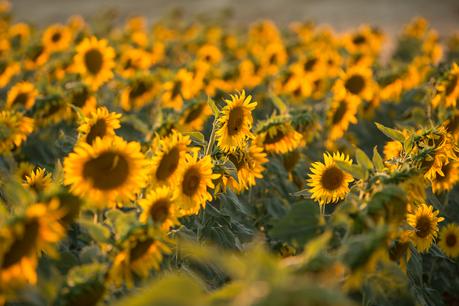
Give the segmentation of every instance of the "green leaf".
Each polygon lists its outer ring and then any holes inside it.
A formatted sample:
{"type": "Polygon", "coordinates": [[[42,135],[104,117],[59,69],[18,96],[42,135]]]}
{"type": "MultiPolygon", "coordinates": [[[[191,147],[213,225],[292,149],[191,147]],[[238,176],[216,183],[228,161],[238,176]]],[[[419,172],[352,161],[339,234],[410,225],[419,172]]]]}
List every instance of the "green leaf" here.
{"type": "Polygon", "coordinates": [[[91,222],[92,221],[86,220],[82,220],[79,222],[82,227],[86,229],[88,233],[91,237],[93,239],[97,242],[101,242],[104,243],[108,242],[108,241],[110,237],[110,232],[108,228],[100,224],[91,222]]]}
{"type": "Polygon", "coordinates": [[[226,173],[228,174],[234,179],[238,182],[238,178],[237,169],[233,162],[232,162],[229,160],[227,160],[223,165],[223,167],[226,173]]]}
{"type": "Polygon", "coordinates": [[[338,161],[335,161],[338,167],[342,170],[349,173],[350,174],[355,178],[360,179],[365,179],[366,177],[367,172],[364,170],[362,166],[355,165],[349,164],[349,163],[337,160],[338,161]]]}
{"type": "Polygon", "coordinates": [[[191,137],[191,138],[199,143],[205,143],[205,138],[203,134],[199,132],[195,132],[196,131],[192,132],[186,132],[182,134],[187,135],[191,137]]]}
{"type": "Polygon", "coordinates": [[[292,205],[291,209],[287,213],[284,217],[276,221],[270,231],[268,232],[271,238],[285,242],[296,242],[301,245],[303,245],[311,239],[315,237],[319,230],[319,206],[315,203],[311,201],[302,201],[292,205]]]}
{"type": "Polygon", "coordinates": [[[386,127],[381,124],[375,122],[377,128],[384,134],[388,137],[394,140],[396,140],[402,143],[404,143],[405,139],[405,136],[399,131],[398,130],[386,127]]]}
{"type": "Polygon", "coordinates": [[[277,107],[281,114],[286,114],[288,112],[288,108],[284,102],[277,96],[276,95],[272,95],[271,97],[274,104],[277,107]]]}
{"type": "Polygon", "coordinates": [[[367,169],[373,169],[373,164],[365,152],[358,148],[356,148],[356,158],[359,165],[363,166],[367,169]]]}
{"type": "Polygon", "coordinates": [[[376,145],[373,150],[373,158],[372,158],[374,166],[376,167],[376,170],[381,171],[385,168],[382,157],[380,155],[378,151],[376,145]]]}
{"type": "Polygon", "coordinates": [[[208,97],[207,102],[208,104],[211,108],[214,116],[217,117],[219,116],[220,112],[220,111],[216,105],[215,101],[212,98],[208,97]]]}

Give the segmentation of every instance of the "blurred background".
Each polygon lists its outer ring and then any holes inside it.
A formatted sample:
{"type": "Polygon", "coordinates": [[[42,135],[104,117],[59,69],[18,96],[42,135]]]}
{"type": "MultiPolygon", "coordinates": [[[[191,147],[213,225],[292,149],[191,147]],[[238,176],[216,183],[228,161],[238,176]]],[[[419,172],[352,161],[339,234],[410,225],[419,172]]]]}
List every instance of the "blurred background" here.
{"type": "Polygon", "coordinates": [[[182,8],[186,16],[193,16],[206,13],[220,12],[226,8],[232,12],[235,21],[245,24],[261,18],[269,18],[280,24],[285,24],[291,21],[314,21],[320,24],[325,23],[332,25],[336,30],[343,31],[357,26],[362,23],[369,23],[383,28],[387,33],[392,35],[400,30],[402,25],[409,21],[413,16],[422,16],[428,19],[434,27],[443,35],[447,35],[459,29],[459,0],[313,0],[13,0],[13,9],[18,20],[31,22],[37,25],[43,25],[52,22],[64,22],[71,14],[79,14],[85,17],[89,17],[100,12],[115,9],[120,16],[145,15],[151,22],[176,8],[182,8]]]}

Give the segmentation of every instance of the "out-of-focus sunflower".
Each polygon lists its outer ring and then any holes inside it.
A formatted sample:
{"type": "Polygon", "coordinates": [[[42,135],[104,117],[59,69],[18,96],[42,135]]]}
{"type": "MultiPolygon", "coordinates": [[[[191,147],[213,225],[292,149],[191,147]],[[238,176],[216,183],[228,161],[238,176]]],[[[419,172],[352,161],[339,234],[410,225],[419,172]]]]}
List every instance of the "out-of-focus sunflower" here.
{"type": "Polygon", "coordinates": [[[121,55],[118,66],[118,70],[121,76],[128,78],[132,77],[136,74],[140,72],[144,72],[150,67],[151,63],[151,57],[147,51],[137,48],[128,48],[122,52],[121,55]]]}
{"type": "Polygon", "coordinates": [[[352,96],[355,96],[364,100],[369,101],[372,99],[375,92],[375,87],[376,85],[373,79],[373,74],[370,68],[363,66],[355,66],[348,68],[345,72],[341,72],[339,78],[335,83],[333,87],[333,92],[338,96],[343,96],[348,94],[352,96]]]}
{"type": "Polygon", "coordinates": [[[177,198],[177,205],[180,215],[190,215],[198,213],[201,207],[205,207],[207,201],[212,201],[212,195],[208,192],[208,188],[214,188],[214,184],[212,180],[218,178],[219,174],[213,174],[211,157],[207,155],[200,159],[199,160],[196,154],[186,156],[186,163],[180,170],[178,183],[176,188],[177,198]]]}
{"type": "Polygon", "coordinates": [[[205,102],[203,103],[194,103],[185,109],[181,115],[179,120],[179,124],[178,128],[183,132],[196,131],[202,131],[204,124],[212,113],[210,106],[205,102]]]}
{"type": "Polygon", "coordinates": [[[448,160],[447,156],[446,156],[440,152],[433,152],[430,154],[425,156],[424,158],[420,164],[420,168],[424,170],[424,176],[425,178],[430,180],[430,181],[434,180],[437,176],[444,176],[444,173],[442,171],[443,167],[448,161],[448,160]]]}
{"type": "Polygon", "coordinates": [[[133,285],[133,273],[137,276],[143,278],[147,277],[152,269],[159,270],[164,254],[169,254],[171,251],[167,244],[158,238],[159,235],[134,234],[124,243],[123,248],[117,255],[114,260],[109,276],[114,283],[118,285],[125,283],[130,287],[133,285]]]}
{"type": "Polygon", "coordinates": [[[33,171],[35,168],[35,166],[31,163],[24,161],[18,164],[14,171],[14,174],[21,182],[26,180],[26,177],[30,175],[33,171]]]}
{"type": "Polygon", "coordinates": [[[289,123],[285,122],[285,123],[274,124],[270,126],[265,130],[257,134],[256,143],[264,148],[265,151],[269,153],[284,154],[292,151],[298,148],[304,143],[302,134],[296,131],[289,123]]]}
{"type": "Polygon", "coordinates": [[[384,159],[387,161],[395,158],[399,158],[403,150],[403,146],[401,142],[394,140],[386,143],[383,150],[384,155],[384,159]]]}
{"type": "Polygon", "coordinates": [[[341,161],[352,165],[352,161],[348,156],[343,153],[336,152],[331,155],[328,153],[324,153],[324,163],[320,162],[316,162],[312,163],[310,170],[313,173],[309,174],[308,185],[310,188],[311,198],[316,201],[321,205],[323,205],[336,202],[343,199],[349,191],[349,183],[353,182],[353,177],[339,168],[336,163],[336,161],[341,161]]]}
{"type": "Polygon", "coordinates": [[[91,145],[98,138],[111,137],[115,137],[115,130],[120,128],[120,122],[121,114],[113,112],[109,112],[107,108],[103,107],[99,107],[95,112],[90,113],[88,117],[83,117],[78,129],[79,135],[79,141],[85,142],[91,145]]]}
{"type": "Polygon", "coordinates": [[[443,252],[449,257],[454,258],[459,256],[459,226],[453,223],[451,223],[444,227],[440,230],[439,241],[438,245],[443,252]]]}
{"type": "Polygon", "coordinates": [[[5,61],[6,60],[0,60],[0,89],[5,87],[16,74],[20,72],[20,67],[18,63],[5,61]]]}
{"type": "Polygon", "coordinates": [[[96,205],[112,205],[116,201],[122,202],[132,199],[145,186],[149,169],[148,164],[140,150],[140,144],[136,142],[127,142],[118,137],[96,138],[92,145],[82,142],[75,147],[73,152],[68,155],[64,161],[64,184],[70,185],[70,191],[76,195],[86,197],[91,200],[96,205]]]}
{"type": "Polygon", "coordinates": [[[84,39],[76,48],[76,54],[74,58],[74,66],[73,68],[75,72],[80,74],[86,84],[95,90],[113,77],[113,72],[115,52],[113,48],[109,46],[108,40],[103,39],[99,40],[95,37],[90,37],[84,39]]]}
{"type": "Polygon", "coordinates": [[[0,111],[0,153],[4,153],[8,151],[13,149],[14,147],[18,147],[27,139],[28,135],[32,133],[34,129],[34,120],[30,118],[26,117],[19,113],[12,111],[0,111]]]}
{"type": "Polygon", "coordinates": [[[222,54],[220,50],[217,46],[211,44],[207,44],[201,47],[200,47],[197,53],[198,58],[199,60],[207,63],[212,65],[217,64],[222,60],[222,54]]]}
{"type": "Polygon", "coordinates": [[[47,188],[51,186],[52,182],[52,177],[50,173],[47,173],[45,169],[41,168],[38,168],[27,174],[24,181],[23,186],[32,190],[38,194],[43,192],[47,190],[47,188]]]}
{"type": "Polygon", "coordinates": [[[72,105],[79,108],[82,114],[87,116],[88,115],[96,110],[97,100],[93,92],[86,86],[80,86],[82,87],[77,87],[69,91],[68,102],[72,105]]]}
{"type": "Polygon", "coordinates": [[[18,23],[11,25],[8,29],[8,35],[10,39],[12,45],[14,49],[18,49],[24,46],[29,42],[31,34],[31,29],[29,25],[21,22],[22,23],[18,23]]]}
{"type": "Polygon", "coordinates": [[[335,97],[332,102],[327,116],[328,124],[330,128],[328,135],[329,140],[333,141],[342,137],[347,130],[350,124],[357,124],[357,119],[356,115],[360,101],[357,97],[349,95],[342,98],[335,97]]]}
{"type": "Polygon", "coordinates": [[[0,288],[7,286],[15,286],[16,284],[27,283],[35,284],[37,280],[36,270],[37,260],[37,254],[41,251],[53,256],[57,254],[54,246],[64,235],[64,229],[58,221],[61,214],[59,210],[44,204],[34,204],[29,206],[22,217],[15,220],[14,223],[8,225],[0,230],[0,235],[2,242],[0,245],[0,288]]]}
{"type": "Polygon", "coordinates": [[[70,29],[66,26],[61,24],[55,24],[50,26],[43,32],[42,39],[42,43],[45,47],[50,53],[63,51],[67,49],[70,45],[72,41],[72,33],[70,29]]]}
{"type": "Polygon", "coordinates": [[[251,96],[246,96],[244,91],[238,95],[232,95],[230,100],[225,100],[226,104],[224,108],[221,110],[221,114],[218,119],[219,127],[215,134],[218,146],[223,152],[233,152],[239,148],[241,148],[245,145],[247,138],[254,138],[251,129],[253,122],[252,112],[258,102],[251,102],[251,96]]]}
{"type": "Polygon", "coordinates": [[[183,135],[175,130],[171,130],[171,134],[162,138],[157,138],[152,145],[152,149],[154,153],[151,162],[152,166],[151,179],[151,185],[171,185],[175,184],[179,174],[179,170],[183,167],[186,160],[186,155],[191,151],[192,151],[190,147],[191,141],[190,137],[183,135]]]}
{"type": "Polygon", "coordinates": [[[33,71],[45,65],[47,62],[49,58],[49,54],[45,47],[43,45],[39,44],[37,45],[33,45],[31,46],[26,50],[24,62],[24,66],[25,70],[33,71]]]}
{"type": "Polygon", "coordinates": [[[185,69],[180,69],[172,80],[166,81],[163,85],[163,93],[161,97],[161,103],[163,107],[170,108],[177,110],[181,109],[183,105],[183,101],[191,98],[194,90],[193,87],[193,74],[185,69]]]}
{"type": "Polygon", "coordinates": [[[442,105],[446,107],[455,107],[457,100],[459,97],[459,66],[455,63],[453,63],[451,69],[448,74],[447,79],[444,80],[437,84],[436,89],[437,93],[432,100],[432,105],[435,107],[442,105]]]}
{"type": "Polygon", "coordinates": [[[35,103],[35,100],[38,94],[38,92],[33,83],[28,82],[24,81],[14,85],[8,92],[6,105],[8,109],[9,108],[18,106],[23,107],[26,109],[31,109],[35,103]]]}
{"type": "Polygon", "coordinates": [[[413,213],[409,213],[407,216],[407,223],[414,228],[410,232],[410,239],[415,245],[419,252],[426,252],[430,247],[432,243],[438,234],[438,223],[445,219],[442,217],[438,217],[439,211],[434,211],[432,206],[424,204],[420,204],[413,213]]]}
{"type": "Polygon", "coordinates": [[[175,195],[172,187],[166,186],[162,186],[150,190],[143,199],[139,200],[139,205],[142,209],[142,212],[139,217],[140,221],[144,223],[151,221],[156,226],[162,230],[167,231],[173,226],[179,224],[176,214],[177,210],[175,202],[175,195]]]}
{"type": "Polygon", "coordinates": [[[288,60],[288,56],[284,44],[279,42],[280,43],[271,43],[266,46],[261,52],[260,57],[260,65],[265,75],[273,75],[277,73],[280,69],[288,60]]]}
{"type": "Polygon", "coordinates": [[[226,186],[228,186],[236,192],[238,193],[248,189],[256,185],[256,179],[260,179],[263,178],[263,172],[266,168],[262,165],[268,161],[267,154],[263,152],[263,148],[256,145],[257,144],[253,144],[243,151],[239,152],[239,151],[232,154],[228,155],[228,157],[235,166],[237,171],[237,182],[234,178],[230,177],[227,178],[226,186]]]}
{"type": "Polygon", "coordinates": [[[121,91],[120,102],[121,106],[125,111],[129,111],[132,109],[137,110],[141,108],[147,104],[147,103],[152,101],[155,96],[157,92],[157,87],[154,80],[148,77],[138,77],[133,79],[125,89],[121,91]]]}
{"type": "Polygon", "coordinates": [[[434,193],[440,193],[450,191],[459,180],[459,163],[455,161],[451,161],[448,163],[443,165],[441,171],[444,176],[438,175],[432,180],[432,189],[434,193]]]}

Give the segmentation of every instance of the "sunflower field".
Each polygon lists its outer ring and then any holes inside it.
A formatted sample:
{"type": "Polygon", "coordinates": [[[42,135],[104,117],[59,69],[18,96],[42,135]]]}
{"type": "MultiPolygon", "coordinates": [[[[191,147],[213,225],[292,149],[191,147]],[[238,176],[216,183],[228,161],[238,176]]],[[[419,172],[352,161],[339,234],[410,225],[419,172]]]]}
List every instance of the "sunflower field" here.
{"type": "Polygon", "coordinates": [[[415,18],[399,31],[392,54],[384,56],[387,36],[381,29],[366,24],[344,33],[303,21],[280,27],[267,19],[239,27],[224,16],[190,19],[173,13],[150,25],[144,17],[133,17],[121,22],[107,15],[89,21],[75,15],[65,23],[39,27],[13,20],[10,2],[1,1],[0,14],[0,305],[81,305],[239,306],[396,305],[459,305],[459,88],[459,36],[441,37],[424,18],[415,18]]]}

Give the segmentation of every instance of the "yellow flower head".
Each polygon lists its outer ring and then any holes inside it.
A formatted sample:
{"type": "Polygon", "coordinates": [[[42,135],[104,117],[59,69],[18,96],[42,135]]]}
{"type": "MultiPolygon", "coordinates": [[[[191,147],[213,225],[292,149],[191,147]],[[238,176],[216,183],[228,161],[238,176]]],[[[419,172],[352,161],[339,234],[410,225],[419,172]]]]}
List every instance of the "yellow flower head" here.
{"type": "Polygon", "coordinates": [[[445,219],[442,217],[438,217],[439,211],[434,211],[432,206],[424,204],[420,204],[416,209],[415,212],[407,215],[407,223],[414,228],[410,232],[410,238],[411,240],[419,251],[420,252],[426,252],[430,247],[432,243],[438,234],[438,223],[445,219]]]}
{"type": "Polygon", "coordinates": [[[352,176],[338,167],[335,161],[341,161],[352,165],[352,161],[348,156],[343,153],[336,152],[332,155],[328,153],[324,153],[324,163],[320,162],[316,162],[312,163],[310,170],[313,174],[309,174],[308,186],[310,187],[311,198],[316,201],[321,205],[323,205],[336,202],[343,199],[349,192],[349,185],[353,180],[352,176]]]}
{"type": "Polygon", "coordinates": [[[139,200],[139,204],[142,209],[142,212],[139,217],[141,222],[146,223],[150,221],[156,226],[162,230],[167,231],[173,226],[179,224],[177,217],[177,208],[175,202],[175,195],[171,186],[163,186],[150,190],[143,199],[139,200]]]}
{"type": "Polygon", "coordinates": [[[12,111],[0,111],[0,153],[4,153],[13,149],[20,146],[27,138],[29,134],[31,134],[34,129],[34,120],[30,118],[26,117],[19,113],[12,111]]]}
{"type": "Polygon", "coordinates": [[[441,229],[439,237],[440,239],[438,245],[443,252],[449,257],[454,258],[459,256],[459,225],[451,223],[441,229]]]}
{"type": "Polygon", "coordinates": [[[35,87],[34,84],[26,81],[15,84],[11,89],[10,89],[7,96],[7,100],[6,104],[7,108],[15,107],[20,105],[26,109],[32,108],[35,103],[35,100],[38,94],[38,92],[35,87]]]}
{"type": "Polygon", "coordinates": [[[83,117],[81,121],[80,125],[78,129],[79,135],[79,141],[87,143],[91,145],[98,138],[110,137],[114,137],[116,129],[120,128],[120,122],[121,114],[110,112],[104,107],[99,107],[94,113],[90,113],[88,117],[83,117]]]}

